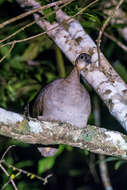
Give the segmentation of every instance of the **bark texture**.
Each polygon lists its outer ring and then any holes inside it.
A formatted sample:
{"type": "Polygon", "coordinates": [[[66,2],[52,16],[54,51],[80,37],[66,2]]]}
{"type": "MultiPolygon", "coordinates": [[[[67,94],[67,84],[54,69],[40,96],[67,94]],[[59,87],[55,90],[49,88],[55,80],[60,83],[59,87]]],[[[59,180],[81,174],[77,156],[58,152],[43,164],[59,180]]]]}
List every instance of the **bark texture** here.
{"type": "Polygon", "coordinates": [[[66,123],[63,123],[59,121],[39,121],[34,119],[27,120],[21,115],[13,112],[7,111],[1,108],[0,109],[0,134],[6,136],[13,138],[25,143],[36,144],[48,145],[59,144],[66,144],[70,145],[74,147],[78,147],[82,149],[86,149],[92,152],[102,154],[110,155],[115,156],[119,156],[120,158],[127,159],[127,136],[121,133],[113,131],[107,130],[106,129],[88,125],[85,128],[81,129],[76,128],[76,127],[66,123]]]}

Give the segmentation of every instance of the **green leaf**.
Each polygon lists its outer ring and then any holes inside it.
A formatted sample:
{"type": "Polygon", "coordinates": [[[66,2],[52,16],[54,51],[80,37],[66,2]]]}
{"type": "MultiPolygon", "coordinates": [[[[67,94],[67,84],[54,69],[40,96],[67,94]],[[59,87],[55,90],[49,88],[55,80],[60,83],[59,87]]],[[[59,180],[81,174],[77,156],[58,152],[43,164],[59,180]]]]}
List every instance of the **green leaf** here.
{"type": "Polygon", "coordinates": [[[9,85],[8,83],[7,87],[7,91],[8,95],[12,102],[13,100],[14,102],[16,93],[14,89],[11,85],[9,85]]]}
{"type": "Polygon", "coordinates": [[[119,61],[118,59],[114,64],[114,67],[115,69],[124,81],[127,83],[127,71],[124,65],[122,65],[119,61]]]}
{"type": "Polygon", "coordinates": [[[56,157],[60,155],[63,151],[66,145],[59,145],[59,146],[58,150],[54,156],[56,157]]]}
{"type": "Polygon", "coordinates": [[[123,160],[119,160],[121,161],[117,161],[114,166],[114,169],[116,170],[120,169],[118,168],[125,163],[127,163],[127,161],[123,160]]]}
{"type": "Polygon", "coordinates": [[[88,150],[84,150],[84,153],[87,157],[89,155],[89,151],[88,150]]]}
{"type": "Polygon", "coordinates": [[[21,69],[21,71],[24,70],[24,64],[22,64],[22,57],[20,56],[15,56],[14,58],[10,60],[9,65],[12,67],[10,68],[16,69],[20,71],[21,69]]]}
{"type": "Polygon", "coordinates": [[[25,160],[27,161],[22,161],[15,164],[15,167],[20,168],[28,167],[33,165],[33,161],[29,160],[25,160]]]}
{"type": "MultiPolygon", "coordinates": [[[[118,157],[109,157],[107,158],[106,158],[102,161],[105,162],[109,162],[119,160],[121,159],[118,157]]],[[[97,164],[101,163],[100,162],[100,160],[95,163],[97,164]]]]}
{"type": "Polygon", "coordinates": [[[85,16],[86,14],[87,19],[88,19],[93,22],[99,23],[100,24],[101,23],[99,19],[96,15],[93,15],[88,13],[84,13],[85,16]]]}
{"type": "Polygon", "coordinates": [[[9,51],[11,47],[9,46],[5,46],[1,48],[0,49],[0,53],[2,57],[6,55],[7,54],[9,55],[7,56],[6,56],[6,60],[9,60],[11,56],[11,54],[8,54],[9,51]]]}
{"type": "Polygon", "coordinates": [[[80,170],[76,169],[72,169],[69,171],[69,175],[73,177],[79,176],[83,175],[83,172],[80,170]]]}
{"type": "Polygon", "coordinates": [[[46,17],[47,15],[48,22],[49,20],[52,24],[54,22],[56,14],[53,13],[52,15],[48,16],[48,13],[49,15],[52,11],[53,12],[52,8],[47,8],[49,9],[44,9],[43,12],[46,17]]]}
{"type": "Polygon", "coordinates": [[[35,76],[37,80],[41,82],[42,80],[42,78],[41,73],[36,73],[35,76]]]}
{"type": "Polygon", "coordinates": [[[81,23],[84,28],[95,28],[97,26],[96,23],[89,21],[82,21],[81,23]]]}
{"type": "Polygon", "coordinates": [[[44,158],[41,160],[39,160],[38,165],[38,173],[39,175],[50,169],[54,166],[55,160],[55,156],[51,156],[53,157],[48,157],[44,158]]]}
{"type": "Polygon", "coordinates": [[[6,162],[9,164],[13,165],[14,161],[12,157],[8,156],[10,157],[5,157],[6,162]]]}
{"type": "Polygon", "coordinates": [[[2,4],[4,1],[5,0],[0,0],[0,4],[2,4]]]}
{"type": "Polygon", "coordinates": [[[125,27],[127,25],[125,24],[112,24],[112,28],[120,29],[119,28],[121,29],[125,27]]]}
{"type": "Polygon", "coordinates": [[[48,72],[45,74],[47,78],[47,83],[51,82],[52,80],[56,79],[56,77],[54,73],[48,72]]]}

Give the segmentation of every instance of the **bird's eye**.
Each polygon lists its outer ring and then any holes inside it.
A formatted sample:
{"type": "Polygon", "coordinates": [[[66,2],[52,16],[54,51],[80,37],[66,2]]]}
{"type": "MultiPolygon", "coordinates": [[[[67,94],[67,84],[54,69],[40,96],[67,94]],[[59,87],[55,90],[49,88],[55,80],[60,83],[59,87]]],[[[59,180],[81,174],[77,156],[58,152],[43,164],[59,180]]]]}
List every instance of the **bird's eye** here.
{"type": "Polygon", "coordinates": [[[82,55],[81,54],[80,59],[84,59],[84,56],[82,55]]]}

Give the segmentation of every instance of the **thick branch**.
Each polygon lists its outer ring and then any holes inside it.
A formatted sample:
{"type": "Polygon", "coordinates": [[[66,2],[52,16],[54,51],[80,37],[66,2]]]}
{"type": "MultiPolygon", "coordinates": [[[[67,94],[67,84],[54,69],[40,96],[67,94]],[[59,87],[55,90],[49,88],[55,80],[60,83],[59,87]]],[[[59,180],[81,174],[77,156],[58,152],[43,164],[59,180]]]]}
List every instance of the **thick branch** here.
{"type": "Polygon", "coordinates": [[[62,123],[59,121],[43,121],[41,122],[37,120],[30,119],[29,121],[25,119],[22,115],[12,112],[7,111],[1,108],[0,109],[0,134],[6,136],[16,139],[23,142],[34,144],[40,144],[44,145],[55,144],[66,144],[70,145],[74,147],[78,147],[82,149],[86,149],[92,152],[97,153],[116,156],[120,156],[122,158],[127,159],[127,136],[126,136],[121,133],[113,131],[111,131],[101,128],[93,126],[88,125],[86,128],[82,129],[78,129],[66,123],[62,123]]]}

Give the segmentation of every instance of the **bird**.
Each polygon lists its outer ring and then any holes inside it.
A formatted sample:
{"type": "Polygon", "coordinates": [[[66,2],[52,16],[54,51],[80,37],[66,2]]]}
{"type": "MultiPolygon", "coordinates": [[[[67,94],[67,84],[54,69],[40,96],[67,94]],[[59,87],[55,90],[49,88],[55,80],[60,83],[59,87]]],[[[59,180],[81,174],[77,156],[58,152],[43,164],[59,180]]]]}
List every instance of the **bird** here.
{"type": "MultiPolygon", "coordinates": [[[[32,117],[36,117],[40,120],[57,121],[65,122],[77,128],[82,128],[86,127],[89,116],[91,112],[91,105],[90,98],[89,94],[82,84],[80,82],[80,71],[81,71],[90,64],[91,64],[91,57],[89,54],[85,53],[81,53],[76,59],[75,61],[75,65],[73,69],[69,75],[65,78],[62,78],[55,80],[42,89],[35,99],[33,106],[32,113],[32,117]]],[[[47,149],[43,148],[42,149],[42,153],[40,148],[39,147],[39,151],[43,154],[43,151],[47,149]]]]}

